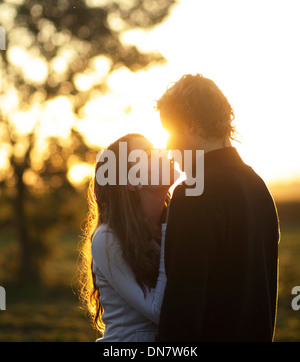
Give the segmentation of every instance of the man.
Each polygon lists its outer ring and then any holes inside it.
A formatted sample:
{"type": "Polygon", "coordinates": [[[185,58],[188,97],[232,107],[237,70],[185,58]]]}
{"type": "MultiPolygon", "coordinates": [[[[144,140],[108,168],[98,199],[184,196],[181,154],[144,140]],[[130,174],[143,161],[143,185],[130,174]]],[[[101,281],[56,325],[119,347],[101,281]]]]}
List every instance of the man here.
{"type": "Polygon", "coordinates": [[[232,124],[234,113],[227,99],[213,81],[198,74],[184,76],[165,92],[157,104],[163,126],[170,133],[169,148],[183,150],[204,150],[204,192],[198,196],[187,196],[185,192],[187,185],[179,185],[175,190],[170,204],[165,244],[165,263],[167,282],[156,341],[272,341],[276,317],[279,227],[276,207],[265,183],[249,166],[244,163],[230,141],[235,133],[232,124]]]}

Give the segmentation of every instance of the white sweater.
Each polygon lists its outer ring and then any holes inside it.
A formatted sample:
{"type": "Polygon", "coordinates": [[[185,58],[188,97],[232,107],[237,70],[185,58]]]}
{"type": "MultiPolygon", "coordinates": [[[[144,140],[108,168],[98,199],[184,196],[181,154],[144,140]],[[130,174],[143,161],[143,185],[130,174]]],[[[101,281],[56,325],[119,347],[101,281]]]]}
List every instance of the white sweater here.
{"type": "Polygon", "coordinates": [[[102,319],[105,325],[105,330],[103,338],[98,339],[99,342],[148,342],[155,341],[166,282],[166,277],[164,263],[164,248],[166,224],[162,224],[161,252],[158,281],[155,288],[146,288],[147,293],[145,298],[142,290],[136,281],[133,273],[129,265],[123,258],[120,243],[117,238],[109,228],[105,225],[101,225],[94,234],[91,247],[93,262],[93,271],[96,277],[96,283],[100,291],[100,301],[104,311],[102,315],[102,319]]]}

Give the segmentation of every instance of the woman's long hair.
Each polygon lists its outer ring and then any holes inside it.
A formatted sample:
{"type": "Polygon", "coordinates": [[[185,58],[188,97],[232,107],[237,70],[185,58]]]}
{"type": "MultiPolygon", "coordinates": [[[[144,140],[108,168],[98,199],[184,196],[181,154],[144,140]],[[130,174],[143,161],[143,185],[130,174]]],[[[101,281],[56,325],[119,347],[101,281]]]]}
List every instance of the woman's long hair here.
{"type": "Polygon", "coordinates": [[[96,179],[97,170],[101,166],[100,161],[96,163],[94,178],[90,182],[87,198],[88,200],[88,212],[85,225],[83,229],[84,234],[80,251],[81,260],[80,271],[80,297],[81,301],[87,309],[92,319],[94,327],[103,333],[105,327],[101,317],[104,309],[100,303],[100,292],[95,282],[95,276],[92,271],[92,266],[91,243],[94,232],[101,224],[105,224],[112,229],[120,242],[124,258],[132,269],[137,281],[146,296],[146,287],[152,288],[155,287],[158,274],[160,252],[158,245],[153,239],[149,230],[141,205],[139,192],[133,191],[124,185],[118,185],[119,175],[118,171],[119,159],[119,142],[127,142],[134,137],[144,137],[141,135],[133,133],[122,137],[110,145],[107,149],[113,151],[116,157],[116,175],[117,185],[111,185],[107,184],[103,186],[99,185],[96,179]]]}

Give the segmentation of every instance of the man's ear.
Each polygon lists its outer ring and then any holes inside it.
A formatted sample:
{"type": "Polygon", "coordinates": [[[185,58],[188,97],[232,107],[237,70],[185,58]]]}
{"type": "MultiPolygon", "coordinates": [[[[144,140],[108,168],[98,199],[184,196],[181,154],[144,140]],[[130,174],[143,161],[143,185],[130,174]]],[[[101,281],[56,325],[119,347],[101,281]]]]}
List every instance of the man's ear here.
{"type": "Polygon", "coordinates": [[[197,121],[193,120],[189,126],[188,131],[190,135],[201,135],[203,134],[203,130],[199,123],[199,121],[197,121]]]}

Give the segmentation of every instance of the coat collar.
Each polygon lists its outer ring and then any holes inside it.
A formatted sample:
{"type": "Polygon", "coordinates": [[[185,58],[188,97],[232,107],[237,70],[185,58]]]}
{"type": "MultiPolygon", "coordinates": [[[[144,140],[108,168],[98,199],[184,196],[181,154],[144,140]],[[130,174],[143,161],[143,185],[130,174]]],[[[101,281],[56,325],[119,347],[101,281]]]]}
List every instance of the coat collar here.
{"type": "Polygon", "coordinates": [[[232,166],[234,165],[243,164],[245,165],[235,147],[227,147],[215,150],[204,153],[204,169],[212,167],[232,166]]]}

